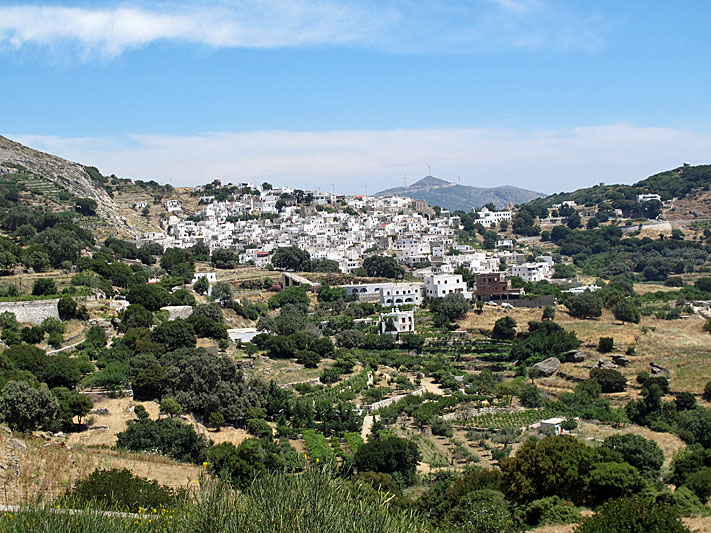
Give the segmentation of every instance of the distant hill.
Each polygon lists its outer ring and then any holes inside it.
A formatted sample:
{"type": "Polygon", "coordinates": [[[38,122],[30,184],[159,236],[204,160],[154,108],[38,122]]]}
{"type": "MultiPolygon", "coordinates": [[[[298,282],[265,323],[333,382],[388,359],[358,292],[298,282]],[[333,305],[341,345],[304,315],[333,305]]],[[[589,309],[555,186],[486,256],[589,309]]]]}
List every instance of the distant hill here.
{"type": "Polygon", "coordinates": [[[395,195],[427,200],[430,206],[437,205],[452,211],[457,210],[469,211],[473,208],[479,208],[488,203],[492,203],[498,208],[504,208],[508,202],[515,204],[522,204],[544,196],[540,193],[511,186],[503,186],[492,188],[481,188],[457,184],[432,176],[427,176],[407,187],[399,187],[386,190],[376,193],[376,196],[395,195]]]}
{"type": "Polygon", "coordinates": [[[637,194],[659,194],[663,202],[672,198],[683,199],[699,195],[707,196],[711,188],[711,165],[703,165],[695,166],[685,165],[674,169],[655,174],[632,185],[616,184],[609,185],[601,184],[567,193],[560,193],[549,196],[540,201],[548,206],[565,201],[574,201],[580,205],[594,205],[607,202],[616,208],[622,208],[630,202],[636,202],[637,194]]]}

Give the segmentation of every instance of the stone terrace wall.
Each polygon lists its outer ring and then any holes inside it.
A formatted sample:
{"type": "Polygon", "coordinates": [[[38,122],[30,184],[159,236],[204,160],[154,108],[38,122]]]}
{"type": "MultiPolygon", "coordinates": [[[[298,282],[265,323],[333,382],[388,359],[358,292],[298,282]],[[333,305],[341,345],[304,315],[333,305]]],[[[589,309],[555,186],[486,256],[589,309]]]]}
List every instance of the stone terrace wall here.
{"type": "Polygon", "coordinates": [[[50,299],[46,300],[25,301],[9,302],[0,302],[0,313],[8,311],[14,313],[19,322],[29,322],[37,325],[41,324],[43,320],[50,317],[59,319],[58,306],[59,299],[50,299]]]}

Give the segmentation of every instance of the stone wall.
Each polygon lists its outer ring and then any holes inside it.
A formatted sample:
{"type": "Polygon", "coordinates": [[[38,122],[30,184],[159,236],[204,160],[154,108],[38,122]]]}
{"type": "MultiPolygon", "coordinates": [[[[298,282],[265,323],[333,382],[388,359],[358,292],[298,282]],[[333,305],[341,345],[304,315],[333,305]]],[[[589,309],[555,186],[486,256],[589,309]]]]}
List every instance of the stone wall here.
{"type": "Polygon", "coordinates": [[[8,311],[14,313],[19,322],[29,322],[37,325],[41,324],[43,320],[50,317],[59,319],[58,306],[59,299],[50,299],[46,300],[25,301],[7,302],[0,302],[0,313],[8,311]]]}
{"type": "Polygon", "coordinates": [[[185,319],[192,315],[193,311],[192,306],[166,306],[159,309],[162,311],[168,311],[170,320],[174,320],[177,318],[185,319]]]}
{"type": "Polygon", "coordinates": [[[390,398],[387,398],[372,404],[364,404],[360,406],[363,411],[370,414],[377,410],[388,406],[410,395],[417,396],[424,394],[426,390],[423,386],[415,391],[405,394],[398,395],[390,398]]]}

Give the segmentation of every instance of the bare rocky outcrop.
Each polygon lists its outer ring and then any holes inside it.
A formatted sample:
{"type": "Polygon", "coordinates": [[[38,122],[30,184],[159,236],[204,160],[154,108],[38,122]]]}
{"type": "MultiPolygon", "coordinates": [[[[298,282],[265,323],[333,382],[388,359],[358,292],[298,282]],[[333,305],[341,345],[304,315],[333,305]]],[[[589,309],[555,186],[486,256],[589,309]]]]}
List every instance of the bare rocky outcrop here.
{"type": "Polygon", "coordinates": [[[614,363],[619,366],[625,367],[629,365],[630,363],[630,359],[624,355],[620,354],[612,354],[611,357],[614,363]]]}
{"type": "Polygon", "coordinates": [[[581,363],[585,361],[586,360],[586,356],[585,352],[581,351],[575,351],[577,352],[573,352],[566,355],[566,362],[575,363],[581,363]]]}
{"type": "Polygon", "coordinates": [[[97,202],[96,213],[108,223],[135,236],[135,231],[129,226],[123,216],[118,213],[117,205],[104,189],[93,181],[83,165],[65,160],[59,157],[34,150],[0,135],[0,169],[7,171],[14,171],[14,169],[3,167],[2,163],[8,162],[20,165],[30,172],[62,186],[77,197],[92,199],[97,202]]]}
{"type": "Polygon", "coordinates": [[[617,365],[610,360],[605,358],[599,358],[598,362],[597,367],[603,369],[616,369],[617,365]]]}
{"type": "Polygon", "coordinates": [[[553,375],[557,371],[561,364],[559,360],[554,357],[550,357],[540,362],[533,365],[533,366],[541,376],[548,377],[553,375]]]}

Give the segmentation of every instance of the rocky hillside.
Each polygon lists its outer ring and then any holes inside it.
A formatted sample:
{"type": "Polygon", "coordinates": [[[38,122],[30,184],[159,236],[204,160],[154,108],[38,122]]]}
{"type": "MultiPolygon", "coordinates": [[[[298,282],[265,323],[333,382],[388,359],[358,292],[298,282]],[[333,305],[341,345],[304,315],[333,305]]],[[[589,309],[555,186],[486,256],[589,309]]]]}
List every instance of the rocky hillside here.
{"type": "Polygon", "coordinates": [[[522,204],[543,196],[539,193],[511,186],[503,186],[492,188],[481,188],[457,184],[431,176],[427,176],[410,186],[394,188],[382,191],[376,194],[377,196],[388,195],[398,195],[427,200],[430,206],[436,205],[451,210],[460,210],[469,211],[473,208],[478,208],[488,203],[492,203],[498,208],[504,208],[507,203],[522,204]]]}
{"type": "Polygon", "coordinates": [[[96,213],[118,231],[126,232],[130,235],[134,233],[124,217],[118,212],[116,204],[99,182],[92,178],[86,167],[78,163],[71,162],[56,156],[34,150],[4,137],[0,136],[0,174],[10,174],[20,169],[39,178],[54,183],[79,198],[88,198],[97,201],[96,213]]]}

